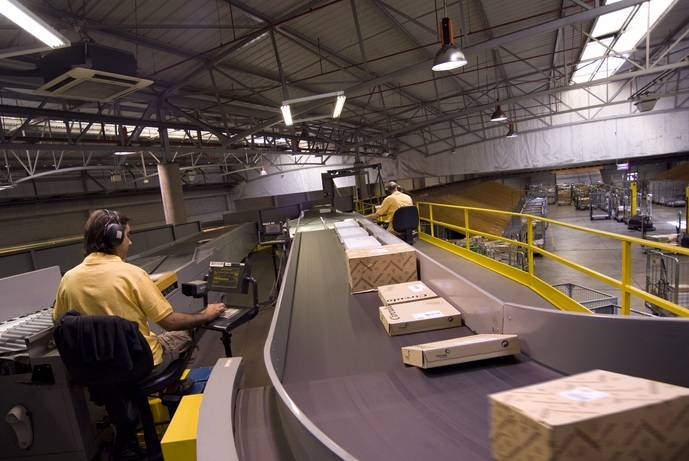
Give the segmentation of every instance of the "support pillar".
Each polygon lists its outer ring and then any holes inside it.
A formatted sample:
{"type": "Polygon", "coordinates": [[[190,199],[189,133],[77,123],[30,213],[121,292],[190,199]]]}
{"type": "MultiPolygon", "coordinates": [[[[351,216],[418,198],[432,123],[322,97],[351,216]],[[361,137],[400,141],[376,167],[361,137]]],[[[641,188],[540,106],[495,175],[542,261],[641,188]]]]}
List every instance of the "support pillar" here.
{"type": "Polygon", "coordinates": [[[158,174],[166,224],[181,224],[186,223],[186,213],[182,188],[181,177],[178,164],[172,163],[158,163],[158,174]]]}

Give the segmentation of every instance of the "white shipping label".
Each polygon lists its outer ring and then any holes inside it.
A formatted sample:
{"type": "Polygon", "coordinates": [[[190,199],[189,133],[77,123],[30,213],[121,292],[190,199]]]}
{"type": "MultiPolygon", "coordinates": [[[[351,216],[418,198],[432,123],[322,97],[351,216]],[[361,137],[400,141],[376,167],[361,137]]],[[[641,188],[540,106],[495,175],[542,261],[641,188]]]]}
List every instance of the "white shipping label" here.
{"type": "Polygon", "coordinates": [[[558,394],[571,400],[582,402],[587,402],[596,400],[607,397],[611,394],[599,391],[585,387],[579,387],[567,391],[561,392],[558,394]]]}
{"type": "Polygon", "coordinates": [[[415,320],[420,320],[436,318],[444,316],[442,315],[444,314],[440,311],[436,310],[434,311],[430,311],[412,314],[415,320]]]}
{"type": "Polygon", "coordinates": [[[421,284],[411,284],[413,285],[409,285],[408,288],[409,290],[415,293],[419,293],[423,291],[424,290],[424,286],[421,284]]]}

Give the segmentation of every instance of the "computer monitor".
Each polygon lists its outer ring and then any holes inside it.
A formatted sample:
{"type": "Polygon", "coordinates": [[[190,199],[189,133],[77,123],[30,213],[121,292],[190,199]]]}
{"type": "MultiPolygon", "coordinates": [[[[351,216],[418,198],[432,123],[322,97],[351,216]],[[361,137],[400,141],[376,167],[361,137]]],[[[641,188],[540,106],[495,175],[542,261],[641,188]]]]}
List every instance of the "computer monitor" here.
{"type": "Polygon", "coordinates": [[[247,265],[243,263],[225,262],[216,262],[210,261],[210,269],[208,277],[208,291],[232,293],[245,293],[247,286],[247,275],[248,269],[247,265]]]}

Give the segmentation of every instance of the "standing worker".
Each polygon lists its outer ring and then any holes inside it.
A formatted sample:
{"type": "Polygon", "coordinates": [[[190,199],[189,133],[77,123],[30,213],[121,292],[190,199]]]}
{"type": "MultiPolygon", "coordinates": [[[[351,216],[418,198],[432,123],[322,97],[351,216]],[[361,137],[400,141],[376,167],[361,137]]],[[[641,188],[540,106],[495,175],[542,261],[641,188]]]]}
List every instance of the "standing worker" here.
{"type": "Polygon", "coordinates": [[[394,213],[401,207],[409,206],[413,206],[412,198],[408,195],[400,191],[399,185],[395,181],[390,181],[386,186],[387,197],[383,201],[380,207],[373,213],[366,216],[367,218],[379,220],[379,219],[387,224],[387,229],[392,231],[392,221],[394,213]]]}

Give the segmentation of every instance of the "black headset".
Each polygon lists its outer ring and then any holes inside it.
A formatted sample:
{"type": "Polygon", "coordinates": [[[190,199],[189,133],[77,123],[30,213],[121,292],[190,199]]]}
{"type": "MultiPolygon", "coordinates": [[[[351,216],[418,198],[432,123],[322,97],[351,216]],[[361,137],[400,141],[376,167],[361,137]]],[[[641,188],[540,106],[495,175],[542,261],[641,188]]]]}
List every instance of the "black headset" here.
{"type": "Polygon", "coordinates": [[[107,245],[111,248],[113,248],[119,245],[123,242],[125,234],[125,230],[121,223],[117,212],[106,209],[104,209],[108,219],[104,227],[104,238],[107,245]]]}

